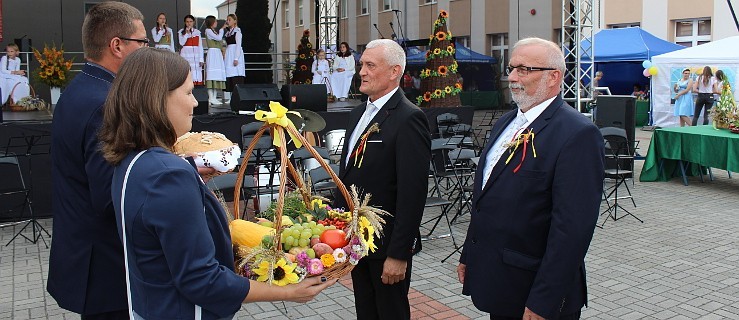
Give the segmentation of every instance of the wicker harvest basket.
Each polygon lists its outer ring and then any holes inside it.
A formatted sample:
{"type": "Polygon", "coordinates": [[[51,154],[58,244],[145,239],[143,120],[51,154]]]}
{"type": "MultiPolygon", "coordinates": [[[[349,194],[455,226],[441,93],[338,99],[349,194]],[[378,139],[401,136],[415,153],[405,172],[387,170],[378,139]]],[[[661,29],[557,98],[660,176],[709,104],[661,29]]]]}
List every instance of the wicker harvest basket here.
{"type": "MultiPolygon", "coordinates": [[[[276,233],[274,237],[271,249],[260,248],[259,250],[273,250],[265,254],[271,257],[273,263],[278,259],[286,257],[282,249],[281,241],[283,208],[285,203],[287,175],[291,176],[296,188],[300,191],[306,206],[310,205],[312,199],[302,178],[288,159],[286,148],[287,144],[285,134],[289,134],[294,140],[298,140],[310,153],[326,171],[330,176],[348,205],[347,212],[352,212],[354,219],[346,231],[348,240],[354,235],[351,230],[358,230],[357,223],[359,215],[372,216],[373,220],[374,230],[379,230],[378,237],[381,233],[383,220],[379,216],[387,213],[380,210],[368,207],[366,199],[361,203],[356,195],[356,189],[351,191],[356,196],[352,197],[346,187],[330,167],[309,143],[304,136],[299,133],[291,123],[284,127],[276,123],[266,122],[256,133],[247,149],[238,173],[234,195],[234,212],[239,212],[240,198],[241,194],[240,189],[242,185],[249,158],[255,148],[260,137],[267,131],[272,135],[283,170],[279,174],[279,187],[274,220],[274,228],[276,233]]],[[[340,278],[350,273],[354,266],[347,258],[345,262],[338,262],[329,267],[324,268],[322,273],[307,275],[309,277],[320,275],[329,278],[340,278]]],[[[237,261],[237,268],[240,272],[245,264],[253,263],[254,249],[238,248],[236,256],[241,256],[241,261],[237,261]]]]}

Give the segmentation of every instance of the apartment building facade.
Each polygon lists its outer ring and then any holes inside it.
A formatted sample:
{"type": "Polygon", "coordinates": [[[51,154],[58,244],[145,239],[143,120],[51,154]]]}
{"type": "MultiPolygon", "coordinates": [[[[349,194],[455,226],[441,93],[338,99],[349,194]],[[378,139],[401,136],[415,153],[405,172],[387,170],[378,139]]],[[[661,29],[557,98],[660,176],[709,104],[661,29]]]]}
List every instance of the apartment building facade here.
{"type": "MultiPolygon", "coordinates": [[[[370,40],[382,37],[390,38],[392,34],[408,39],[420,39],[427,38],[440,9],[446,10],[450,13],[449,27],[459,42],[477,52],[493,56],[504,66],[508,61],[509,47],[519,39],[531,36],[541,37],[558,42],[560,38],[562,7],[562,0],[330,0],[339,5],[338,24],[339,41],[347,41],[351,47],[360,52],[370,40]]],[[[594,20],[594,29],[639,26],[661,38],[686,46],[696,45],[738,34],[726,0],[593,0],[594,20]]],[[[315,30],[315,0],[270,0],[271,12],[277,8],[273,37],[277,52],[294,52],[304,29],[315,30]]]]}

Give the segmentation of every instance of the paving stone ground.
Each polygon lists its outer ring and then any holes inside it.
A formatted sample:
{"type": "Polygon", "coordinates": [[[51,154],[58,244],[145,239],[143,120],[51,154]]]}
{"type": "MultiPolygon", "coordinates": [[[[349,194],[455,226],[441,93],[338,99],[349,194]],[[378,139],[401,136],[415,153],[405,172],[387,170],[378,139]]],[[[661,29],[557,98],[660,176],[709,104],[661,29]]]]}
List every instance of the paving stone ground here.
{"type": "MultiPolygon", "coordinates": [[[[739,195],[739,173],[730,179],[726,171],[714,169],[715,181],[700,182],[699,178],[689,178],[690,185],[685,187],[678,178],[667,182],[634,182],[632,188],[637,207],[623,201],[624,206],[642,219],[644,224],[630,217],[617,221],[608,221],[603,229],[596,229],[586,260],[587,268],[589,303],[581,316],[586,319],[739,319],[739,195]]],[[[45,290],[49,251],[42,243],[33,244],[24,239],[16,240],[8,246],[3,246],[21,227],[0,228],[0,319],[80,319],[77,315],[61,310],[45,290]]],[[[424,250],[415,257],[410,296],[414,319],[487,319],[488,315],[476,309],[469,298],[461,295],[461,287],[456,278],[457,253],[444,263],[440,261],[454,250],[450,237],[423,242],[424,250]]],[[[242,319],[355,319],[350,277],[346,278],[317,296],[316,300],[307,304],[285,303],[256,303],[243,305],[237,316],[242,319]]],[[[463,216],[453,227],[456,241],[462,243],[470,216],[463,216]]],[[[651,132],[637,130],[637,137],[641,142],[641,153],[646,154],[651,132]]],[[[53,234],[50,218],[39,221],[46,228],[53,234]]],[[[437,210],[426,210],[425,220],[439,214],[437,210]]],[[[447,224],[442,223],[435,233],[442,233],[447,224]]],[[[641,161],[636,161],[637,177],[642,165],[641,161]]]]}

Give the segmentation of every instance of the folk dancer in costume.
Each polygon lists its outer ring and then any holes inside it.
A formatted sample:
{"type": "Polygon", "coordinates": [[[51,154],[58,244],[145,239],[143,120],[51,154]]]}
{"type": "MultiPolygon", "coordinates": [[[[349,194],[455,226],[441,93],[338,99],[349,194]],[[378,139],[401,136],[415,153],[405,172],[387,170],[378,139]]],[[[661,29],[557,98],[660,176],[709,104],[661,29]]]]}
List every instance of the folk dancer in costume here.
{"type": "Polygon", "coordinates": [[[327,93],[331,93],[332,87],[330,81],[330,66],[328,60],[326,59],[326,55],[325,50],[319,49],[316,55],[317,59],[313,62],[311,70],[313,74],[312,84],[325,84],[326,86],[327,93]]]}
{"type": "Polygon", "coordinates": [[[29,95],[28,79],[25,75],[25,70],[20,70],[21,61],[19,57],[19,49],[17,45],[13,43],[7,45],[6,49],[7,55],[1,58],[0,59],[0,90],[2,94],[2,101],[0,104],[5,104],[12,91],[14,101],[18,101],[19,99],[29,95]]]}
{"type": "Polygon", "coordinates": [[[334,87],[334,95],[341,101],[345,101],[348,96],[355,70],[355,61],[347,42],[342,42],[339,47],[339,51],[334,59],[334,71],[332,74],[331,82],[334,87]]]}
{"type": "Polygon", "coordinates": [[[151,30],[152,37],[155,44],[155,48],[163,49],[167,49],[173,52],[175,51],[174,43],[173,38],[173,33],[171,28],[167,27],[166,22],[166,15],[163,13],[159,13],[157,17],[156,26],[153,28],[151,30]]]}
{"type": "Polygon", "coordinates": [[[242,34],[240,29],[237,25],[238,20],[235,14],[229,14],[226,20],[227,29],[224,36],[227,46],[224,60],[226,73],[226,87],[224,91],[224,95],[225,103],[230,104],[231,94],[237,84],[243,84],[245,76],[245,67],[244,54],[242,46],[242,34]]]}
{"type": "Polygon", "coordinates": [[[217,21],[215,16],[206,16],[205,24],[206,44],[208,49],[207,53],[206,72],[206,86],[208,90],[209,104],[214,105],[222,104],[217,99],[217,91],[225,89],[226,75],[223,56],[223,41],[224,29],[227,25],[225,24],[216,32],[217,21]]]}
{"type": "Polygon", "coordinates": [[[200,31],[194,28],[195,18],[191,15],[186,15],[184,19],[185,24],[185,28],[178,30],[179,42],[182,46],[180,53],[181,56],[190,63],[193,81],[196,86],[200,85],[204,85],[202,73],[202,68],[204,64],[204,56],[200,31]]]}

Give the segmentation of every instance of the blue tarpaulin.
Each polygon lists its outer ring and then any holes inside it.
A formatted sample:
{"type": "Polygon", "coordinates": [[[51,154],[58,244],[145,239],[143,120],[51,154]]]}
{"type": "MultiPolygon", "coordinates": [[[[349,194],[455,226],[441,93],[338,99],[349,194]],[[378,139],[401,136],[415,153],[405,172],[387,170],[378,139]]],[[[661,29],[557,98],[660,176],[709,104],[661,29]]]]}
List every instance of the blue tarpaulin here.
{"type": "MultiPolygon", "coordinates": [[[[650,60],[653,56],[686,48],[684,47],[661,39],[638,27],[614,29],[604,29],[595,34],[594,38],[595,44],[594,56],[595,64],[595,71],[601,71],[605,74],[598,85],[608,87],[612,94],[621,95],[632,94],[635,83],[644,88],[650,80],[642,75],[643,68],[641,63],[645,60],[650,60]]],[[[581,48],[588,48],[591,44],[587,41],[581,41],[581,48]]],[[[590,61],[589,57],[582,56],[582,62],[587,65],[590,61]]],[[[590,83],[587,78],[584,83],[590,83]]]]}
{"type": "MultiPolygon", "coordinates": [[[[594,55],[596,63],[603,62],[613,62],[636,61],[641,62],[645,60],[650,60],[653,56],[682,49],[685,47],[661,39],[638,27],[628,27],[630,28],[604,29],[595,34],[595,46],[594,55]]],[[[584,48],[589,48],[591,44],[587,41],[582,41],[580,45],[584,48]]],[[[588,57],[583,56],[582,61],[591,61],[588,57]]]]}
{"type": "MultiPolygon", "coordinates": [[[[470,49],[465,47],[459,43],[455,43],[455,58],[458,63],[475,63],[492,64],[496,62],[496,59],[492,57],[475,52],[470,49]]],[[[412,55],[408,55],[406,59],[408,65],[426,65],[426,59],[425,57],[426,51],[422,51],[412,55]]]]}

